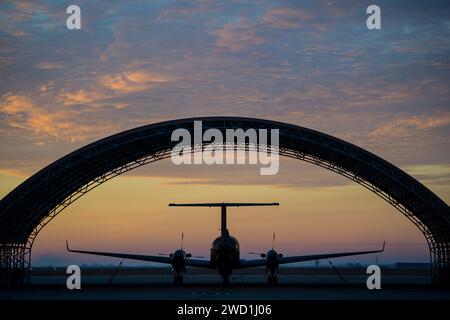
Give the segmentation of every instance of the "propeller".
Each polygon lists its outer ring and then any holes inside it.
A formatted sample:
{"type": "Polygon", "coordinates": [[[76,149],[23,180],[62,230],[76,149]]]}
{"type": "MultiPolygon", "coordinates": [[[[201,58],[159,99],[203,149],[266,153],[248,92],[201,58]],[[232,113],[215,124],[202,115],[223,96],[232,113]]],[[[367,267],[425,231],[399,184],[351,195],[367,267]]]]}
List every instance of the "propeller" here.
{"type": "MultiPolygon", "coordinates": [[[[253,252],[249,252],[249,254],[259,255],[263,258],[267,257],[265,253],[253,252]]],[[[272,246],[271,250],[276,251],[274,250],[275,246],[275,241],[276,235],[277,234],[273,233],[272,246]]],[[[283,255],[282,254],[278,254],[279,257],[281,258],[283,255]]]]}
{"type": "MultiPolygon", "coordinates": [[[[275,242],[276,234],[274,233],[273,232],[273,237],[272,250],[276,251],[274,250],[275,242]]],[[[281,254],[280,252],[278,255],[279,258],[282,258],[283,256],[282,252],[281,254]]]]}
{"type": "MultiPolygon", "coordinates": [[[[158,255],[163,256],[167,256],[172,257],[173,255],[173,253],[158,253],[158,255]]],[[[184,237],[184,233],[182,233],[181,236],[181,248],[179,249],[183,250],[184,237]]],[[[191,257],[191,254],[187,254],[188,257],[191,257]]]]}

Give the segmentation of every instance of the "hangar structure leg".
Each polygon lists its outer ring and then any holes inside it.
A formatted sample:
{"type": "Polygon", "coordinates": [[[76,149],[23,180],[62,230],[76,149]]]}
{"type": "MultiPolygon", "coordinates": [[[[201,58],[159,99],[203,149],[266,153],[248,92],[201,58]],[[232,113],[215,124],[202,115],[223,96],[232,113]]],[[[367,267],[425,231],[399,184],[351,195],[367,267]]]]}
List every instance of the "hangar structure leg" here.
{"type": "Polygon", "coordinates": [[[0,244],[0,284],[3,286],[12,286],[25,284],[29,284],[30,274],[30,259],[31,249],[25,245],[21,244],[0,244]]]}

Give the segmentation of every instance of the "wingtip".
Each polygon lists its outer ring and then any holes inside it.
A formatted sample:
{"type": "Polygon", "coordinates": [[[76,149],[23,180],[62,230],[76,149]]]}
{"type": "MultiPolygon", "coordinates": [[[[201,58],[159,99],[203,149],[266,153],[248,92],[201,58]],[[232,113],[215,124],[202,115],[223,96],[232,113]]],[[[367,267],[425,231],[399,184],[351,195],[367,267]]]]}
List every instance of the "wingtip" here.
{"type": "Polygon", "coordinates": [[[385,246],[386,242],[384,239],[382,249],[381,251],[384,251],[385,250],[385,246]]]}
{"type": "Polygon", "coordinates": [[[67,251],[71,252],[69,251],[71,251],[69,247],[68,241],[66,239],[66,247],[67,251]]]}

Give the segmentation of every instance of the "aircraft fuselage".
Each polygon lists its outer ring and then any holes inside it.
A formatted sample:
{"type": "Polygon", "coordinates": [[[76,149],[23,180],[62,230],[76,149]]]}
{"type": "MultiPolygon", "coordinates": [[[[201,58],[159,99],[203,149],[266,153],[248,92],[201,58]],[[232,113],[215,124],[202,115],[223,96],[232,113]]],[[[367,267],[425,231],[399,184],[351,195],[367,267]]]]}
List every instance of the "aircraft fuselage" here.
{"type": "Polygon", "coordinates": [[[240,256],[240,252],[239,243],[236,238],[228,235],[224,236],[221,236],[215,239],[212,243],[210,251],[210,259],[211,263],[218,271],[218,273],[223,277],[224,282],[228,282],[228,278],[232,273],[233,269],[239,267],[240,256]]]}

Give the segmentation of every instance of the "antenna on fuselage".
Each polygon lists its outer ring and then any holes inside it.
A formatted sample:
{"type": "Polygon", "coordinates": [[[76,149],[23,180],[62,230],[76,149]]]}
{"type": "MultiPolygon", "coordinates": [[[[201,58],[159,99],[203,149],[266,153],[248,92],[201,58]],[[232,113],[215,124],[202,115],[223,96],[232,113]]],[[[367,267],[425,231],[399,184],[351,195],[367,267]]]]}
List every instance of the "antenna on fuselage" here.
{"type": "Polygon", "coordinates": [[[169,206],[197,207],[221,207],[221,236],[224,238],[228,238],[229,236],[227,228],[227,207],[232,207],[255,206],[278,206],[279,204],[278,202],[268,203],[227,203],[192,203],[180,204],[170,203],[169,206]]]}
{"type": "Polygon", "coordinates": [[[274,250],[275,238],[275,233],[273,233],[273,239],[272,246],[272,250],[274,250]]]}
{"type": "Polygon", "coordinates": [[[182,231],[181,238],[181,250],[183,250],[184,235],[184,234],[182,231]]]}

